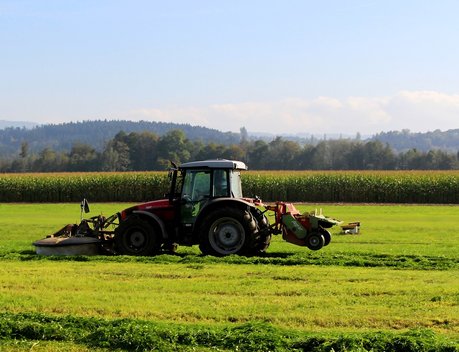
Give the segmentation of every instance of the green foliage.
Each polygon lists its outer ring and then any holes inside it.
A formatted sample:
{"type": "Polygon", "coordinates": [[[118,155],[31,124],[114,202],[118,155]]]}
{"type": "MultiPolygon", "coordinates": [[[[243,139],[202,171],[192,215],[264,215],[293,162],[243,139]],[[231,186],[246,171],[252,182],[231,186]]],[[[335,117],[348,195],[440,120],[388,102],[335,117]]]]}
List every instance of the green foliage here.
{"type": "MultiPolygon", "coordinates": [[[[246,196],[259,196],[265,201],[316,202],[396,203],[426,203],[459,204],[459,173],[455,172],[306,172],[273,172],[247,172],[242,175],[243,191],[246,196]]],[[[64,173],[55,175],[49,174],[0,174],[0,202],[72,202],[79,201],[84,197],[94,202],[126,201],[137,202],[163,198],[169,190],[169,181],[165,172],[123,173],[64,173]]]]}
{"type": "Polygon", "coordinates": [[[365,352],[370,351],[374,352],[381,351],[393,351],[414,352],[423,351],[427,352],[444,351],[457,351],[459,347],[457,343],[453,342],[438,341],[433,332],[427,329],[415,329],[398,335],[391,333],[379,332],[359,335],[351,334],[338,336],[326,339],[322,336],[308,338],[293,344],[292,347],[301,351],[321,352],[336,351],[352,351],[365,352]]]}
{"type": "Polygon", "coordinates": [[[39,314],[22,314],[0,313],[0,337],[6,341],[14,339],[21,340],[66,341],[90,347],[135,351],[173,351],[192,348],[194,349],[209,348],[220,350],[243,351],[308,351],[316,352],[329,351],[349,351],[438,352],[450,352],[459,351],[459,342],[446,339],[427,329],[408,331],[404,333],[393,333],[381,332],[358,334],[338,334],[340,335],[300,333],[277,328],[267,323],[253,322],[223,326],[164,324],[133,319],[111,320],[87,318],[70,316],[56,317],[39,314]]]}
{"type": "Polygon", "coordinates": [[[455,173],[427,172],[422,173],[412,172],[288,172],[253,172],[243,174],[243,189],[245,195],[256,195],[267,201],[274,201],[278,200],[296,202],[347,202],[370,203],[459,203],[459,174],[455,173]]]}
{"type": "Polygon", "coordinates": [[[100,201],[144,201],[163,198],[168,189],[169,182],[166,173],[88,173],[66,174],[53,175],[49,174],[4,175],[0,177],[0,202],[77,202],[85,198],[95,202],[100,201]]]}
{"type": "Polygon", "coordinates": [[[0,132],[0,149],[9,150],[8,157],[0,155],[0,172],[46,172],[69,171],[138,171],[163,170],[169,166],[169,160],[179,163],[194,160],[221,158],[241,160],[248,162],[251,169],[258,170],[411,170],[446,170],[459,169],[458,153],[441,150],[443,143],[438,149],[431,145],[429,150],[421,150],[411,147],[402,148],[402,152],[395,152],[391,146],[378,140],[362,141],[358,138],[354,139],[324,140],[318,142],[314,139],[300,142],[277,137],[268,142],[263,140],[249,141],[243,129],[240,135],[232,133],[223,133],[203,128],[184,125],[172,129],[173,125],[153,128],[152,123],[140,122],[136,124],[125,121],[95,121],[80,123],[38,127],[32,130],[8,129],[0,132]],[[37,130],[42,130],[42,134],[38,133],[37,141],[37,130]],[[47,136],[51,131],[55,133],[51,136],[47,136]],[[88,131],[87,126],[94,127],[88,131]],[[107,136],[113,139],[107,140],[107,136]]]}
{"type": "Polygon", "coordinates": [[[102,256],[38,256],[29,250],[18,253],[8,253],[0,254],[0,259],[28,261],[91,262],[129,263],[161,264],[168,263],[179,263],[192,265],[215,264],[264,265],[289,266],[309,265],[355,267],[377,267],[399,269],[422,270],[446,270],[459,269],[459,258],[415,255],[398,255],[367,253],[347,253],[343,252],[325,253],[306,252],[302,254],[294,253],[290,254],[270,252],[262,256],[248,257],[235,255],[223,257],[214,257],[191,253],[174,255],[164,254],[151,257],[121,256],[110,257],[102,256]]]}
{"type": "Polygon", "coordinates": [[[399,131],[382,132],[375,135],[372,139],[387,143],[393,148],[400,151],[411,149],[426,152],[430,150],[439,150],[439,149],[455,151],[459,150],[458,139],[459,129],[453,129],[445,131],[436,130],[429,132],[411,132],[406,129],[399,131]]]}
{"type": "Polygon", "coordinates": [[[239,142],[239,134],[228,132],[224,133],[216,130],[198,126],[192,126],[188,124],[178,124],[165,122],[116,120],[108,121],[97,120],[95,121],[88,121],[64,123],[60,124],[42,125],[30,129],[18,128],[8,128],[0,129],[0,150],[8,156],[12,155],[18,151],[25,140],[29,145],[29,152],[34,152],[36,153],[50,145],[58,152],[69,151],[73,143],[82,143],[87,144],[98,150],[102,150],[107,139],[114,138],[121,130],[128,134],[133,133],[141,134],[146,131],[161,136],[172,130],[180,129],[185,132],[188,138],[192,140],[201,140],[205,142],[216,142],[228,144],[239,142]]]}

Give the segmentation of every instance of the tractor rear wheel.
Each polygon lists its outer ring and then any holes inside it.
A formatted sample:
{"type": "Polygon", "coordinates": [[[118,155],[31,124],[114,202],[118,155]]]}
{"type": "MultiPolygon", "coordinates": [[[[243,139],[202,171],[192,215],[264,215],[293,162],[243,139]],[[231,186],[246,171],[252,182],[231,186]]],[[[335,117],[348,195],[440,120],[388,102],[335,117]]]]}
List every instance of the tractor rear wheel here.
{"type": "Polygon", "coordinates": [[[230,207],[225,207],[213,211],[204,219],[200,229],[200,237],[199,241],[201,251],[205,254],[217,256],[223,256],[233,254],[248,254],[253,244],[255,234],[257,230],[256,222],[249,211],[230,207]]]}
{"type": "Polygon", "coordinates": [[[309,249],[314,250],[319,250],[324,246],[325,240],[322,234],[318,233],[311,233],[306,236],[306,245],[309,249]]]}
{"type": "Polygon", "coordinates": [[[131,216],[119,225],[119,226],[115,231],[115,235],[114,239],[116,252],[125,255],[134,255],[145,256],[154,254],[159,251],[161,244],[161,237],[156,228],[146,221],[137,216],[131,216]]]}
{"type": "Polygon", "coordinates": [[[257,234],[255,243],[252,251],[254,255],[265,253],[270,244],[272,236],[270,230],[270,226],[269,221],[265,215],[259,209],[255,208],[255,211],[252,212],[257,222],[258,233],[257,234]]]}

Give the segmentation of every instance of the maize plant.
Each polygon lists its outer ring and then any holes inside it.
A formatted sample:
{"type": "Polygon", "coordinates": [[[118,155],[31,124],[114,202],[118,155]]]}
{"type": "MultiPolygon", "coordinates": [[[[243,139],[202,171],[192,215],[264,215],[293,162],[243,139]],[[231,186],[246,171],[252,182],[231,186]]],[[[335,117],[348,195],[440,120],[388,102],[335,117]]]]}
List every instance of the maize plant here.
{"type": "MultiPolygon", "coordinates": [[[[352,202],[375,203],[422,203],[459,204],[459,171],[252,171],[244,173],[242,179],[245,196],[257,196],[265,201],[312,202],[352,202]]],[[[0,174],[0,202],[75,202],[84,198],[99,202],[136,202],[162,198],[168,191],[167,172],[140,172],[112,173],[68,173],[46,174],[0,174]]]]}

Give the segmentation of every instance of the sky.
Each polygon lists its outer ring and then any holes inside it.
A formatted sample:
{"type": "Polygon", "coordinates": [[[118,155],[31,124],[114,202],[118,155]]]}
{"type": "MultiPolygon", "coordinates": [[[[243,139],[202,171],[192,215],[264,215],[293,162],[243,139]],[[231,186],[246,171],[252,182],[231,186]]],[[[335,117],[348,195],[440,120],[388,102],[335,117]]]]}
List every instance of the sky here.
{"type": "Polygon", "coordinates": [[[144,1],[140,0],[0,0],[0,120],[37,122],[41,124],[102,119],[122,119],[186,123],[237,133],[243,125],[248,131],[278,134],[373,134],[378,132],[407,129],[418,132],[459,128],[459,1],[453,0],[320,0],[233,0],[229,1],[197,0],[144,1]]]}

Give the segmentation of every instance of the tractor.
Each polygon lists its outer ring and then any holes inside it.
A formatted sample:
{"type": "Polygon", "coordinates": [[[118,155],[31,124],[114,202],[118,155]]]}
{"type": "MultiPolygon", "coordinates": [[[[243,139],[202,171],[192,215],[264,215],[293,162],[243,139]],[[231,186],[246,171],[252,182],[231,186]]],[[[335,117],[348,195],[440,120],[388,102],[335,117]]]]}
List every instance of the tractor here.
{"type": "MultiPolygon", "coordinates": [[[[169,172],[170,188],[164,199],[147,202],[125,209],[107,218],[101,215],[82,220],[80,224],[69,224],[54,234],[34,243],[39,254],[75,254],[62,249],[76,248],[76,254],[86,254],[80,253],[82,248],[91,247],[93,251],[112,254],[148,256],[165,251],[175,251],[178,245],[198,245],[204,255],[223,256],[234,254],[243,255],[257,255],[265,252],[270,244],[272,236],[282,234],[284,240],[313,250],[317,250],[330,243],[331,235],[326,229],[340,222],[324,216],[317,211],[301,215],[291,203],[278,202],[270,205],[264,205],[258,197],[252,198],[243,197],[241,183],[241,171],[248,169],[244,162],[218,159],[183,163],[179,167],[173,164],[169,172]],[[275,220],[271,225],[266,216],[266,211],[273,211],[275,220]]],[[[82,213],[90,210],[85,199],[81,204],[82,213]]]]}

